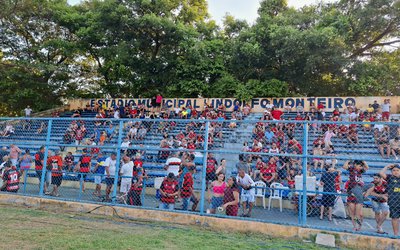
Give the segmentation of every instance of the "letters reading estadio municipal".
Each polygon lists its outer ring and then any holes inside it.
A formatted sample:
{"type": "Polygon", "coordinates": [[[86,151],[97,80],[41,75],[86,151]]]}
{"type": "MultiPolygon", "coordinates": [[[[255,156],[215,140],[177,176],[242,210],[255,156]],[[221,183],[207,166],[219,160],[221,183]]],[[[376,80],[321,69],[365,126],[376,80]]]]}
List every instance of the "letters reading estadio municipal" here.
{"type": "MultiPolygon", "coordinates": [[[[311,105],[323,104],[326,111],[331,111],[336,108],[342,109],[348,106],[355,106],[358,108],[365,109],[376,100],[380,103],[383,103],[384,99],[390,99],[393,109],[398,108],[400,97],[396,96],[390,97],[298,97],[276,98],[254,98],[247,102],[243,102],[233,98],[163,98],[163,104],[164,106],[171,109],[178,107],[185,107],[190,106],[196,109],[203,109],[206,104],[216,108],[222,104],[225,106],[228,111],[232,111],[236,101],[241,108],[247,104],[251,107],[253,112],[261,112],[266,109],[267,105],[272,104],[277,108],[289,107],[294,108],[298,106],[303,106],[307,111],[311,105]]],[[[147,107],[151,107],[151,99],[145,98],[131,98],[117,99],[88,99],[90,100],[79,99],[70,101],[71,109],[87,106],[88,102],[93,108],[96,103],[101,106],[104,104],[107,108],[117,106],[115,105],[130,106],[144,105],[147,107]]],[[[395,112],[398,110],[392,110],[395,112]]]]}

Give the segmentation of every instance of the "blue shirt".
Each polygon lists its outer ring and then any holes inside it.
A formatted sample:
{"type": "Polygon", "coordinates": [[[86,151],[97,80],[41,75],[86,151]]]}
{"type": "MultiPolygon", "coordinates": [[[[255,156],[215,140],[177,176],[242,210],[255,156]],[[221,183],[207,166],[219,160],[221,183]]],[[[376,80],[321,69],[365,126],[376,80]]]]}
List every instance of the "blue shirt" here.
{"type": "Polygon", "coordinates": [[[101,157],[97,159],[97,163],[98,165],[97,169],[95,173],[100,174],[104,174],[105,172],[105,162],[107,158],[108,157],[101,157]]]}
{"type": "Polygon", "coordinates": [[[271,131],[266,131],[265,133],[265,137],[268,142],[271,142],[273,137],[274,137],[274,133],[271,131]]]}

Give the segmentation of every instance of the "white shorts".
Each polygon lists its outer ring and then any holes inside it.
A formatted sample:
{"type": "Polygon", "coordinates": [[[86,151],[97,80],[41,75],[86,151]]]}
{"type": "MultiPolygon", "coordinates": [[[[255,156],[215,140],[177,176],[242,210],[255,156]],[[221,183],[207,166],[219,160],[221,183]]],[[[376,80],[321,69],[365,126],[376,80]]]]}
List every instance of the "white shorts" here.
{"type": "Polygon", "coordinates": [[[253,203],[255,200],[255,196],[254,192],[251,191],[253,190],[242,190],[241,197],[241,201],[244,202],[248,202],[253,203]]]}
{"type": "Polygon", "coordinates": [[[102,176],[94,176],[94,183],[97,184],[101,184],[102,182],[102,176]]]}
{"type": "Polygon", "coordinates": [[[132,179],[130,178],[125,178],[121,181],[120,192],[122,193],[126,193],[130,190],[132,183],[132,179]]]}

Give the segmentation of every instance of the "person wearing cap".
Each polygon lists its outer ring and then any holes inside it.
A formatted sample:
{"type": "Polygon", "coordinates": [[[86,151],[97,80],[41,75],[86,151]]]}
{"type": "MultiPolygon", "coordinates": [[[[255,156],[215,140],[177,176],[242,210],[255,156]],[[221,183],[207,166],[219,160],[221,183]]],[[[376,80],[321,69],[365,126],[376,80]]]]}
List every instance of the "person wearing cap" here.
{"type": "Polygon", "coordinates": [[[388,202],[390,214],[390,218],[392,219],[392,224],[394,236],[399,236],[399,229],[400,207],[400,164],[389,164],[383,168],[380,172],[380,176],[387,181],[388,202]],[[385,174],[390,169],[392,174],[385,174]]]}
{"type": "Polygon", "coordinates": [[[164,209],[173,210],[175,206],[175,198],[178,194],[179,192],[178,183],[175,178],[174,174],[171,171],[166,178],[165,177],[160,187],[161,198],[160,200],[161,202],[159,207],[160,209],[164,209]]]}
{"type": "Polygon", "coordinates": [[[12,162],[8,160],[4,165],[5,168],[2,179],[3,179],[3,184],[0,189],[0,191],[11,192],[18,192],[19,188],[19,180],[20,176],[21,176],[19,171],[17,171],[16,167],[12,165],[12,162]]]}
{"type": "Polygon", "coordinates": [[[101,196],[101,185],[104,173],[105,173],[105,162],[107,158],[105,156],[104,157],[102,152],[99,152],[97,155],[97,162],[92,172],[95,174],[94,179],[94,181],[96,185],[95,192],[94,190],[93,195],[97,196],[101,196]]]}
{"type": "Polygon", "coordinates": [[[352,164],[349,160],[345,162],[342,168],[349,171],[348,191],[349,195],[355,197],[355,202],[350,204],[349,208],[353,225],[354,227],[354,231],[359,231],[362,226],[363,217],[362,210],[364,200],[363,191],[364,183],[362,178],[362,174],[368,170],[368,164],[364,161],[359,160],[355,160],[352,164]]]}
{"type": "Polygon", "coordinates": [[[398,155],[400,155],[400,141],[399,137],[396,136],[396,137],[390,140],[389,143],[391,154],[395,157],[396,161],[398,159],[398,155]]]}
{"type": "Polygon", "coordinates": [[[375,214],[375,218],[377,225],[377,233],[381,234],[385,234],[385,233],[382,228],[382,226],[387,217],[389,213],[389,207],[387,202],[388,198],[387,189],[387,184],[385,180],[379,175],[381,174],[374,174],[374,179],[372,183],[373,185],[372,187],[368,189],[364,196],[366,197],[371,196],[372,196],[372,208],[375,214]]]}

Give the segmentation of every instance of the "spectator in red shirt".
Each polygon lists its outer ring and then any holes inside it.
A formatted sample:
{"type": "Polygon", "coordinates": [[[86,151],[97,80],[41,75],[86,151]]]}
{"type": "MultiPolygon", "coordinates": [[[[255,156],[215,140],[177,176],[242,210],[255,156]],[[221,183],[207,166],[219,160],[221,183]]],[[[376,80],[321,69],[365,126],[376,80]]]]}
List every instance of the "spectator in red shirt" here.
{"type": "Polygon", "coordinates": [[[178,194],[179,192],[178,183],[175,179],[175,177],[173,173],[169,173],[168,175],[163,181],[160,188],[161,198],[160,208],[163,209],[173,210],[175,206],[175,198],[178,194]]]}
{"type": "Polygon", "coordinates": [[[182,210],[187,211],[191,200],[193,203],[192,211],[194,211],[198,201],[194,194],[193,189],[194,182],[193,175],[195,171],[196,167],[194,166],[189,166],[188,168],[188,172],[184,175],[183,180],[182,188],[180,190],[180,196],[182,199],[182,210]]]}
{"type": "Polygon", "coordinates": [[[283,113],[282,111],[278,109],[272,108],[271,115],[272,116],[274,120],[281,120],[281,115],[282,117],[283,113]]]}
{"type": "Polygon", "coordinates": [[[365,195],[365,197],[370,196],[372,196],[372,208],[375,214],[375,218],[377,225],[377,233],[381,234],[385,234],[385,233],[382,228],[382,226],[386,219],[389,213],[389,207],[387,202],[388,198],[387,189],[387,183],[382,178],[379,174],[375,174],[373,182],[372,181],[373,187],[369,188],[365,195]]]}

